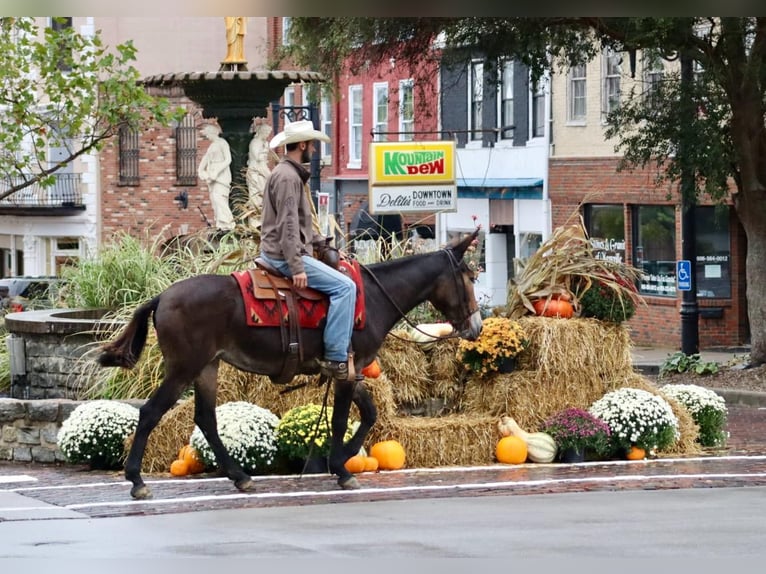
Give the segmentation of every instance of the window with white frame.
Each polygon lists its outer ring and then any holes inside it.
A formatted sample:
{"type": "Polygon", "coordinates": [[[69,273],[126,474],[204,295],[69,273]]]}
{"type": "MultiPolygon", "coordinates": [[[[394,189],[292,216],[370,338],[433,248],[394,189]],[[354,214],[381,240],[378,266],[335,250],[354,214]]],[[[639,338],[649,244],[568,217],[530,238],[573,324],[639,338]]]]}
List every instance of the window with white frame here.
{"type": "Polygon", "coordinates": [[[294,116],[291,114],[295,114],[295,110],[291,109],[296,105],[295,89],[292,85],[285,88],[283,95],[283,106],[287,109],[284,111],[288,112],[284,115],[284,125],[290,124],[294,116]]]}
{"type": "Polygon", "coordinates": [[[361,85],[350,85],[348,95],[349,115],[349,167],[353,167],[357,168],[361,167],[362,153],[362,138],[363,134],[362,130],[363,108],[363,94],[361,85]]]}
{"type": "Polygon", "coordinates": [[[386,132],[389,132],[388,123],[388,104],[389,100],[388,91],[388,84],[384,82],[382,83],[375,83],[373,86],[373,130],[375,134],[375,141],[388,141],[388,136],[386,132]]]}
{"type": "Polygon", "coordinates": [[[583,122],[586,120],[587,102],[586,98],[587,94],[586,89],[586,64],[581,64],[572,67],[569,72],[568,109],[568,121],[583,122]]]}
{"type": "Polygon", "coordinates": [[[483,111],[483,87],[484,79],[483,62],[479,61],[473,61],[470,66],[469,89],[469,99],[470,103],[469,120],[469,136],[471,140],[481,140],[483,125],[482,119],[483,111]]]}
{"type": "Polygon", "coordinates": [[[408,79],[399,81],[399,141],[410,141],[414,140],[414,84],[412,79],[408,79]]]}
{"type": "Polygon", "coordinates": [[[663,77],[664,73],[664,66],[661,57],[657,51],[648,50],[643,53],[643,75],[644,89],[643,94],[649,105],[653,105],[657,103],[658,95],[663,77]]]}
{"type": "Polygon", "coordinates": [[[621,55],[612,48],[606,48],[603,53],[603,103],[602,107],[603,119],[606,119],[606,115],[615,110],[619,107],[621,89],[620,84],[621,68],[620,70],[621,55]]]}
{"type": "Polygon", "coordinates": [[[533,84],[532,96],[530,100],[531,112],[530,137],[535,138],[543,137],[545,134],[545,124],[546,120],[545,111],[545,80],[541,77],[537,82],[533,84]]]}
{"type": "Polygon", "coordinates": [[[289,35],[291,24],[291,17],[282,17],[282,45],[286,46],[290,45],[290,40],[289,35]]]}
{"type": "Polygon", "coordinates": [[[499,138],[508,140],[513,139],[514,131],[511,127],[514,126],[514,96],[513,91],[514,69],[514,63],[510,60],[505,60],[501,66],[501,79],[499,87],[500,92],[498,97],[499,107],[499,111],[498,115],[499,121],[499,138]]]}
{"type": "MultiPolygon", "coordinates": [[[[322,98],[320,104],[320,119],[322,132],[332,139],[332,126],[333,122],[332,111],[332,103],[331,90],[326,88],[322,92],[322,98]]],[[[321,156],[324,163],[329,164],[332,160],[332,148],[330,143],[321,141],[321,156]]]]}

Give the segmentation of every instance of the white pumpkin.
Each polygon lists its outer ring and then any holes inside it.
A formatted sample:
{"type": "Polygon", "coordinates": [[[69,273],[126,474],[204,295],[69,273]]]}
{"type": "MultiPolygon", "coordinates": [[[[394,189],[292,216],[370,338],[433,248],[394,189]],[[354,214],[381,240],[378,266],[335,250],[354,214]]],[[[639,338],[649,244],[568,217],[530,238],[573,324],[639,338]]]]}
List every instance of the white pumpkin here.
{"type": "Polygon", "coordinates": [[[452,334],[453,330],[452,324],[444,323],[426,323],[417,325],[410,334],[410,338],[422,346],[424,350],[429,350],[440,337],[444,337],[452,334]]]}

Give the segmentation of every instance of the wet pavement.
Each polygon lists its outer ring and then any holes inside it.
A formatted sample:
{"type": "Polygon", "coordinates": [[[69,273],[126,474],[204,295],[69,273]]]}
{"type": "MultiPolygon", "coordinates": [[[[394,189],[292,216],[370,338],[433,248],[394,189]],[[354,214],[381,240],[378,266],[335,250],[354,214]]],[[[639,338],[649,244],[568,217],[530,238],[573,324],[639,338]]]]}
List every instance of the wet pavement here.
{"type": "Polygon", "coordinates": [[[465,468],[409,469],[358,474],[362,489],[355,491],[341,491],[330,475],[276,476],[254,477],[256,488],[250,493],[239,493],[228,479],[210,475],[176,478],[168,474],[144,475],[155,498],[145,501],[133,501],[129,494],[130,486],[119,472],[91,471],[80,466],[0,463],[0,521],[64,518],[90,518],[166,514],[218,509],[291,506],[368,501],[499,495],[518,495],[596,491],[647,490],[766,486],[766,405],[730,404],[728,420],[729,439],[726,448],[705,450],[701,456],[671,458],[665,457],[642,461],[610,461],[574,464],[553,464],[493,465],[465,468]]]}

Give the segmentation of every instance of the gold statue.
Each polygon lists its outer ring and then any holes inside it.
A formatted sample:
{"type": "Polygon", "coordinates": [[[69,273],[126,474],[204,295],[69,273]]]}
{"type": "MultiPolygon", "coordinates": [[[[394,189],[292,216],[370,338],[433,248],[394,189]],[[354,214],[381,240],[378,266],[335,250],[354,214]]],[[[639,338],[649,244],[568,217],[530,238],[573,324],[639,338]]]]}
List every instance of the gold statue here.
{"type": "Polygon", "coordinates": [[[246,61],[244,53],[244,42],[246,31],[246,17],[224,17],[226,30],[227,53],[225,59],[221,62],[222,68],[227,67],[235,67],[239,70],[246,70],[246,61]]]}

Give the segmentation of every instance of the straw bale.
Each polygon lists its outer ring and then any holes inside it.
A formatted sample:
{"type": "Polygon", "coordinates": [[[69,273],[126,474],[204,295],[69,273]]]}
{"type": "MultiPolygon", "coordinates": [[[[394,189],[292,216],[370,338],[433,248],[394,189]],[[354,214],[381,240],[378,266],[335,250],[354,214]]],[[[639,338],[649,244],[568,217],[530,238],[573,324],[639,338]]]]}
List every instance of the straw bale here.
{"type": "Polygon", "coordinates": [[[428,358],[420,345],[404,337],[398,338],[403,333],[395,333],[386,337],[379,351],[378,358],[382,371],[385,372],[392,385],[395,399],[398,404],[417,403],[428,398],[430,385],[429,362],[428,358]]]}
{"type": "Polygon", "coordinates": [[[495,446],[498,439],[497,432],[497,418],[490,416],[457,414],[440,417],[395,417],[374,426],[366,442],[370,445],[382,440],[394,439],[401,443],[406,453],[406,465],[411,468],[425,468],[449,466],[487,465],[494,461],[495,446]]]}
{"type": "Polygon", "coordinates": [[[429,396],[443,398],[448,403],[452,404],[458,400],[463,388],[463,379],[466,373],[461,363],[456,357],[457,350],[459,342],[457,338],[440,340],[428,354],[429,362],[429,371],[431,376],[430,391],[429,396]]]}
{"type": "MultiPolygon", "coordinates": [[[[180,448],[188,443],[194,427],[194,398],[189,398],[179,403],[164,415],[149,437],[142,463],[142,471],[147,473],[162,472],[169,472],[170,463],[177,458],[180,448]]],[[[132,434],[126,441],[126,451],[130,448],[133,438],[132,434]]]]}

